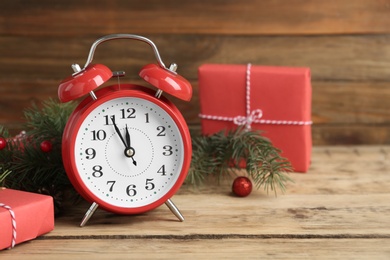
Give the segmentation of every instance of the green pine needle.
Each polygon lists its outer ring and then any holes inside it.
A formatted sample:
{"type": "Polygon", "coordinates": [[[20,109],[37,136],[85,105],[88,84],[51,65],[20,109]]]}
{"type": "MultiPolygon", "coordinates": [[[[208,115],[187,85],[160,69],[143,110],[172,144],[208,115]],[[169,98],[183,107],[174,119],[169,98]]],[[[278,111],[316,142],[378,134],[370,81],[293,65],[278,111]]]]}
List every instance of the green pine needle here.
{"type": "Polygon", "coordinates": [[[264,187],[265,192],[274,191],[276,196],[277,187],[283,192],[286,190],[286,183],[293,180],[285,173],[291,171],[291,166],[288,160],[280,156],[280,150],[274,147],[270,141],[264,137],[257,131],[244,131],[241,127],[236,130],[224,131],[208,136],[197,136],[192,138],[193,144],[193,153],[191,167],[186,181],[191,184],[196,185],[201,184],[204,180],[206,176],[214,175],[219,179],[228,177],[237,172],[241,165],[245,165],[248,176],[254,181],[256,188],[264,187]]]}
{"type": "MultiPolygon", "coordinates": [[[[42,103],[41,108],[33,104],[31,108],[25,110],[24,114],[26,121],[26,127],[27,131],[25,137],[12,142],[8,141],[7,148],[0,151],[0,165],[5,172],[0,172],[0,179],[6,187],[35,192],[45,187],[54,187],[58,188],[66,186],[70,184],[62,165],[61,148],[61,144],[62,134],[68,118],[71,112],[74,108],[74,104],[70,103],[62,104],[52,98],[42,103]],[[52,145],[52,151],[46,153],[41,151],[40,144],[46,140],[50,141],[52,145]]],[[[8,139],[9,135],[4,127],[0,127],[0,135],[8,139]]]]}

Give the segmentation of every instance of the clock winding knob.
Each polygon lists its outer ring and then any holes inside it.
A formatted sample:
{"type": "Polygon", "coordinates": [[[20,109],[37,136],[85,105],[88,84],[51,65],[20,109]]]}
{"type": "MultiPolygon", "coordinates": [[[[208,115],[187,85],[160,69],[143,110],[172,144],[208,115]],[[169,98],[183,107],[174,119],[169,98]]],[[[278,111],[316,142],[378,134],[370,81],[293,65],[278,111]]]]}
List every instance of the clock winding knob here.
{"type": "Polygon", "coordinates": [[[75,74],[81,71],[82,70],[79,64],[72,64],[71,67],[73,69],[74,73],[75,74]]]}
{"type": "Polygon", "coordinates": [[[179,66],[175,63],[172,63],[169,68],[170,71],[175,72],[176,72],[176,71],[178,67],[179,66]]]}

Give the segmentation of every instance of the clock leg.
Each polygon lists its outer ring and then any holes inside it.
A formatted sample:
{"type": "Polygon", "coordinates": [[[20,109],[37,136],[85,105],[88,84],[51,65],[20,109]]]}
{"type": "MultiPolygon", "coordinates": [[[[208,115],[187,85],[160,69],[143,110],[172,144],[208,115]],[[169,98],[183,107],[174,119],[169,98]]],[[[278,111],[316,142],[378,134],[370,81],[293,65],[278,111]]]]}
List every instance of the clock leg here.
{"type": "Polygon", "coordinates": [[[94,213],[98,207],[99,205],[96,203],[94,201],[87,211],[84,216],[80,224],[80,227],[86,226],[85,225],[88,221],[90,218],[94,213]]]}
{"type": "Polygon", "coordinates": [[[179,210],[171,200],[172,199],[168,199],[165,203],[167,206],[176,217],[182,222],[184,221],[184,217],[183,216],[179,210]]]}

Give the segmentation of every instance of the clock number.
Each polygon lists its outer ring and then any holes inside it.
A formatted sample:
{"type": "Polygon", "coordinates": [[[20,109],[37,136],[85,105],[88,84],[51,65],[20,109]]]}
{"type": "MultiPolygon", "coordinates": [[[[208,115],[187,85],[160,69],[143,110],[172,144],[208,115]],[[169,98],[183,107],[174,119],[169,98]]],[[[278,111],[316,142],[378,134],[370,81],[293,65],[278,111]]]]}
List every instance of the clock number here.
{"type": "Polygon", "coordinates": [[[152,179],[146,179],[146,184],[145,189],[148,190],[153,190],[155,188],[155,184],[151,182],[154,180],[152,179]]]}
{"type": "Polygon", "coordinates": [[[159,131],[157,135],[158,136],[165,136],[166,135],[165,132],[165,127],[163,126],[158,126],[157,129],[157,131],[159,131]]]}
{"type": "Polygon", "coordinates": [[[92,136],[93,134],[92,141],[100,140],[99,141],[105,140],[106,136],[106,132],[103,130],[94,131],[96,130],[92,131],[92,136]]]}
{"type": "Polygon", "coordinates": [[[115,181],[107,181],[107,185],[110,185],[109,191],[112,192],[113,190],[114,184],[117,182],[115,181]]]}
{"type": "Polygon", "coordinates": [[[132,184],[128,186],[126,190],[127,195],[131,197],[136,195],[137,193],[135,189],[136,187],[136,185],[132,184]]]}
{"type": "Polygon", "coordinates": [[[91,148],[89,148],[85,150],[86,156],[87,154],[86,159],[91,160],[95,158],[96,154],[96,153],[95,149],[91,148]]]}
{"type": "Polygon", "coordinates": [[[145,117],[146,123],[149,123],[149,113],[145,113],[145,117]]]}
{"type": "Polygon", "coordinates": [[[97,165],[96,165],[92,168],[93,170],[92,176],[96,178],[99,178],[103,176],[102,167],[103,166],[97,165]]]}
{"type": "Polygon", "coordinates": [[[105,117],[104,115],[105,121],[105,125],[111,125],[110,121],[111,122],[112,122],[111,120],[111,116],[112,118],[113,116],[115,121],[115,115],[110,115],[112,116],[107,115],[105,117]]]}
{"type": "Polygon", "coordinates": [[[164,156],[169,156],[173,154],[173,147],[169,145],[164,145],[166,146],[163,146],[164,151],[165,150],[163,153],[164,156]]]}
{"type": "Polygon", "coordinates": [[[136,118],[135,112],[137,111],[133,108],[128,108],[127,110],[123,109],[120,110],[121,112],[122,117],[120,118],[125,119],[136,118]]]}
{"type": "Polygon", "coordinates": [[[161,176],[166,176],[166,174],[165,165],[162,165],[157,172],[157,173],[161,173],[161,176]]]}

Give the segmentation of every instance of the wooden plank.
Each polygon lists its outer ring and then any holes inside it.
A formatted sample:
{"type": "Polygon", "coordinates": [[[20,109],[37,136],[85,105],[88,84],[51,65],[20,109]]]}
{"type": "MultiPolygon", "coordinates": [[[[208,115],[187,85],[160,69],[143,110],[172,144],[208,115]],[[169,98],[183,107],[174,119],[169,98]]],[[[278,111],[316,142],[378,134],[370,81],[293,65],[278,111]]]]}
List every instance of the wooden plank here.
{"type": "Polygon", "coordinates": [[[345,144],[343,145],[372,144],[390,144],[390,127],[388,123],[375,125],[375,124],[341,124],[329,125],[313,125],[312,130],[312,137],[315,145],[338,145],[345,144]]]}
{"type": "Polygon", "coordinates": [[[4,2],[0,11],[0,34],[6,35],[51,36],[83,37],[87,35],[100,35],[119,32],[144,33],[187,34],[195,33],[200,34],[233,34],[237,35],[282,34],[296,35],[309,34],[355,34],[388,33],[390,29],[389,5],[387,1],[379,0],[366,0],[344,1],[334,0],[329,1],[313,0],[308,1],[298,0],[289,1],[277,0],[215,1],[202,0],[198,1],[129,1],[119,0],[101,1],[97,4],[92,4],[88,1],[71,1],[53,3],[47,0],[36,3],[27,3],[22,1],[4,2]]]}
{"type": "MultiPolygon", "coordinates": [[[[390,67],[390,35],[360,36],[318,36],[314,37],[304,36],[289,37],[285,36],[264,36],[256,37],[234,36],[196,35],[145,35],[155,42],[159,49],[162,57],[167,65],[175,61],[179,66],[178,73],[191,80],[197,80],[197,68],[205,63],[245,64],[249,62],[256,65],[310,67],[313,81],[326,81],[337,82],[341,81],[368,82],[388,82],[390,77],[389,67],[390,67]]],[[[55,80],[60,81],[71,73],[70,65],[75,62],[83,66],[86,61],[90,47],[98,37],[67,38],[63,37],[0,37],[0,69],[7,79],[32,81],[37,80],[55,80]]],[[[153,53],[147,44],[134,41],[117,41],[103,44],[96,50],[94,62],[102,63],[108,66],[113,70],[126,70],[129,79],[137,79],[139,71],[144,65],[156,62],[153,53]]]]}
{"type": "MultiPolygon", "coordinates": [[[[338,163],[341,162],[356,161],[364,163],[369,163],[366,165],[374,165],[378,163],[387,163],[390,158],[390,147],[387,145],[352,145],[348,146],[317,146],[313,147],[313,162],[321,163],[325,163],[332,162],[330,166],[334,166],[336,161],[338,163]]],[[[359,174],[364,175],[368,174],[370,176],[373,169],[368,172],[360,172],[360,166],[356,166],[352,171],[359,172],[359,174]]],[[[374,170],[379,173],[383,171],[382,167],[378,167],[374,170]]],[[[317,170],[312,169],[313,171],[317,170]]]]}
{"type": "Polygon", "coordinates": [[[388,146],[318,146],[313,148],[312,161],[308,174],[290,174],[290,177],[295,181],[287,185],[287,195],[292,194],[306,194],[310,195],[317,194],[347,194],[352,196],[362,194],[384,194],[389,192],[390,178],[389,170],[390,168],[390,150],[388,146]]]}
{"type": "Polygon", "coordinates": [[[37,240],[20,245],[11,250],[7,250],[1,253],[2,260],[25,259],[33,260],[52,259],[112,259],[253,259],[360,259],[388,259],[390,255],[390,239],[375,238],[371,239],[271,239],[232,238],[210,239],[162,239],[158,238],[148,239],[117,239],[113,239],[49,240],[37,240]]]}
{"type": "Polygon", "coordinates": [[[313,88],[312,105],[312,113],[313,121],[317,124],[378,124],[388,125],[390,122],[390,102],[385,100],[390,100],[390,91],[389,84],[385,82],[337,82],[315,81],[311,83],[313,88]]]}
{"type": "MultiPolygon", "coordinates": [[[[266,196],[263,191],[254,191],[248,198],[238,198],[230,195],[230,186],[223,191],[219,189],[212,193],[182,193],[173,197],[173,201],[181,211],[185,218],[185,222],[179,222],[164,205],[151,212],[135,216],[118,216],[98,209],[85,228],[80,228],[79,224],[88,206],[84,204],[58,218],[56,229],[47,235],[47,237],[68,237],[74,239],[87,236],[170,236],[209,235],[237,234],[244,235],[267,235],[274,236],[280,234],[289,235],[348,236],[361,235],[370,236],[374,234],[379,235],[390,235],[388,228],[390,224],[388,216],[390,209],[388,202],[390,198],[390,193],[347,194],[306,194],[308,193],[280,195],[276,198],[272,196],[266,196]]],[[[335,185],[343,187],[343,181],[333,182],[335,185]]],[[[295,191],[305,190],[303,186],[295,191]]],[[[317,185],[318,190],[323,187],[317,185]]]]}

